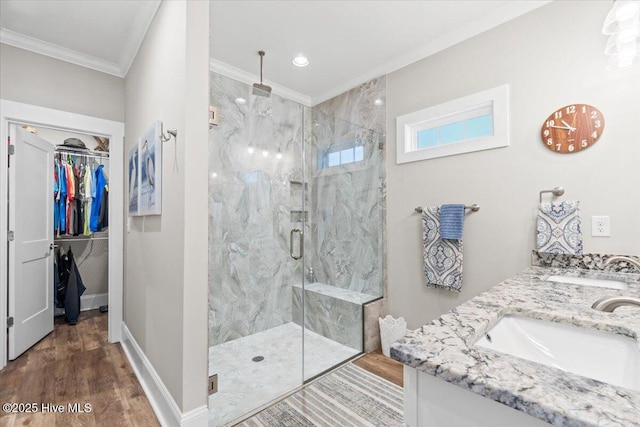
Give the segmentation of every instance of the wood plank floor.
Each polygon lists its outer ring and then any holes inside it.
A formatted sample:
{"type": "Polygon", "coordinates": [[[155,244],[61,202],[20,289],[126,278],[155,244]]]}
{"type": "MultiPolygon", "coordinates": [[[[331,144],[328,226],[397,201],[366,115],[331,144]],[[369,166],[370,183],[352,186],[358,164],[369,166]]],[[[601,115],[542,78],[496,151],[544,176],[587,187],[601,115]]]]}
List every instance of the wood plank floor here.
{"type": "Polygon", "coordinates": [[[77,326],[65,324],[61,317],[56,318],[54,331],[17,359],[9,363],[0,373],[0,403],[36,403],[38,413],[7,413],[0,410],[0,427],[25,426],[142,426],[159,426],[157,419],[120,345],[109,343],[107,337],[107,315],[93,310],[82,312],[77,326]],[[44,412],[42,404],[63,405],[64,413],[44,412]],[[92,406],[89,412],[70,412],[68,406],[78,403],[82,409],[86,403],[92,406]]]}
{"type": "Polygon", "coordinates": [[[399,386],[403,388],[403,364],[397,361],[383,355],[379,348],[377,351],[366,354],[352,363],[399,386]]]}

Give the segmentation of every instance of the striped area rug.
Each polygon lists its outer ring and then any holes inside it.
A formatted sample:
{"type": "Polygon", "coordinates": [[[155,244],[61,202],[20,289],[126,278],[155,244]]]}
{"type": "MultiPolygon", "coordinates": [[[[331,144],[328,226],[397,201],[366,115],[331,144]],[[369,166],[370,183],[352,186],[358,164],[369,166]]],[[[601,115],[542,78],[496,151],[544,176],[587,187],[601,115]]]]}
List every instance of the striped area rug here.
{"type": "Polygon", "coordinates": [[[334,372],[309,385],[298,392],[271,406],[240,424],[243,427],[265,427],[280,426],[284,427],[305,426],[342,427],[351,426],[355,427],[366,426],[384,427],[389,426],[403,426],[403,393],[401,388],[355,365],[349,363],[334,372]]]}

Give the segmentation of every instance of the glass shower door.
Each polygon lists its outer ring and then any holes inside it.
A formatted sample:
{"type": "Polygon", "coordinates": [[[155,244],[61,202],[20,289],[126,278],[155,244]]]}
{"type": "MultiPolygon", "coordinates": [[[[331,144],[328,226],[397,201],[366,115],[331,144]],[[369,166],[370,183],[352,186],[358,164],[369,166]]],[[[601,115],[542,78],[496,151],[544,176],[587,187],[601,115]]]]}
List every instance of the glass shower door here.
{"type": "Polygon", "coordinates": [[[211,73],[211,104],[219,109],[220,124],[210,129],[209,180],[209,374],[218,376],[218,392],[209,397],[210,425],[218,426],[233,422],[301,385],[303,381],[303,336],[301,324],[303,305],[295,300],[303,286],[304,272],[305,196],[307,192],[304,177],[304,110],[302,106],[273,94],[254,93],[251,86],[211,73]]]}
{"type": "Polygon", "coordinates": [[[306,381],[363,352],[364,348],[364,305],[380,298],[383,292],[382,253],[382,200],[383,164],[382,135],[374,131],[315,110],[306,129],[312,129],[305,139],[305,168],[308,185],[309,211],[305,241],[305,265],[308,279],[305,285],[303,311],[305,319],[304,348],[304,376],[306,381]]]}

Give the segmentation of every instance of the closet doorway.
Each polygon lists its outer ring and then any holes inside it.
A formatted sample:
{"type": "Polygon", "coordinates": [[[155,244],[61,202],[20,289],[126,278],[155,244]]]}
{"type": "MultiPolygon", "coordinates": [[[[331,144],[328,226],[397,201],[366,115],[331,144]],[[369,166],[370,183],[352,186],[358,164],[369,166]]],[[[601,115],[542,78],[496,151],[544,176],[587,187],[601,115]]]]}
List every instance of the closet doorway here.
{"type": "MultiPolygon", "coordinates": [[[[108,269],[106,261],[89,275],[108,277],[107,283],[94,283],[91,290],[93,297],[83,300],[83,305],[109,305],[108,336],[110,342],[120,342],[122,322],[123,298],[122,280],[123,276],[123,148],[124,124],[117,122],[8,101],[0,100],[1,114],[0,177],[0,239],[5,241],[0,259],[0,355],[0,370],[6,365],[8,353],[14,358],[53,329],[53,276],[52,261],[56,246],[83,248],[84,244],[103,245],[102,250],[108,258],[108,269]],[[94,171],[98,170],[98,165],[108,163],[109,197],[103,208],[108,208],[108,232],[95,233],[87,232],[92,239],[83,240],[82,233],[57,235],[54,246],[53,185],[53,173],[54,157],[78,163],[94,171]],[[68,147],[58,148],[59,154],[54,154],[54,145],[61,145],[61,136],[80,136],[83,141],[98,141],[86,147],[93,148],[107,138],[110,142],[108,157],[98,153],[84,152],[83,160],[77,155],[61,153],[75,150],[68,147]],[[13,300],[8,304],[9,279],[14,281],[21,277],[9,276],[10,271],[42,277],[41,287],[21,288],[12,294],[13,300]],[[39,129],[41,136],[55,144],[48,144],[41,138],[25,133],[21,128],[26,125],[39,129]],[[12,228],[28,230],[28,238],[13,241],[12,228]],[[11,195],[5,178],[12,178],[18,186],[11,195]],[[14,317],[11,333],[7,334],[7,319],[14,317]],[[5,143],[12,133],[11,145],[21,143],[20,147],[9,148],[5,143]],[[38,182],[38,190],[28,186],[29,181],[38,182]],[[21,304],[21,316],[15,317],[16,307],[21,304]],[[28,267],[17,269],[16,266],[25,261],[28,267]],[[30,228],[27,223],[35,221],[39,226],[30,228]],[[21,193],[29,194],[28,201],[20,197],[21,193]],[[108,298],[103,291],[108,287],[108,298]],[[18,162],[16,155],[22,156],[18,162]]],[[[101,260],[95,259],[90,261],[95,266],[101,260]]]]}

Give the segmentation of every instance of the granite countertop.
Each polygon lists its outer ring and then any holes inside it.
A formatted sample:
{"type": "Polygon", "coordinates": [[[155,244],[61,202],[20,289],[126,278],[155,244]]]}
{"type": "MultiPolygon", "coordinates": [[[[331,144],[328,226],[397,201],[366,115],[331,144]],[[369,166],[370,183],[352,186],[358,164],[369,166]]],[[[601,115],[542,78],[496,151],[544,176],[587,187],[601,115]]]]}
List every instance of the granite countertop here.
{"type": "Polygon", "coordinates": [[[640,274],[546,267],[529,267],[515,277],[508,279],[404,337],[391,345],[391,357],[407,365],[509,406],[557,426],[640,426],[640,392],[615,386],[488,349],[471,345],[501,318],[507,315],[518,315],[596,329],[640,339],[640,307],[620,307],[610,314],[590,309],[592,303],[603,297],[621,295],[640,297],[640,274]],[[551,275],[569,275],[628,282],[628,290],[618,290],[544,281],[551,275]]]}

